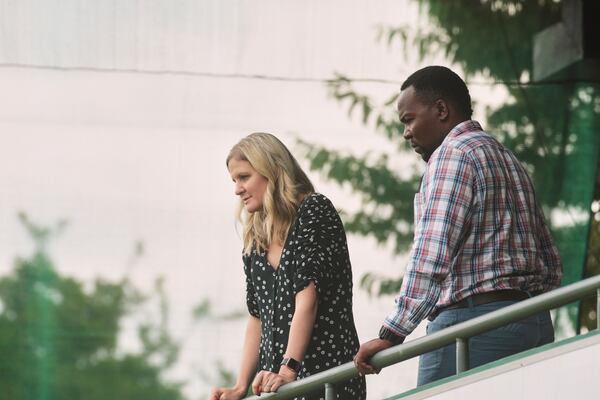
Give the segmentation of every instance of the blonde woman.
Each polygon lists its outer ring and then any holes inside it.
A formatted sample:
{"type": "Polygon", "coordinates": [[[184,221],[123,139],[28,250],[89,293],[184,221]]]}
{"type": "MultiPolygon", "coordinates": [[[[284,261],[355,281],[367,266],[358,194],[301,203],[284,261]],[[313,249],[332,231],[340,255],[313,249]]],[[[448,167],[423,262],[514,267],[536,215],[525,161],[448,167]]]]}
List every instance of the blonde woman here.
{"type": "MultiPolygon", "coordinates": [[[[243,262],[247,288],[246,300],[249,313],[239,374],[234,388],[212,388],[210,400],[242,399],[251,383],[253,393],[275,392],[282,385],[351,361],[359,346],[352,311],[352,275],[345,234],[339,215],[332,204],[325,196],[315,193],[311,182],[284,144],[271,134],[255,133],[244,138],[232,148],[226,160],[227,167],[235,186],[235,194],[240,197],[240,219],[243,224],[243,262]]],[[[367,396],[363,377],[340,383],[337,388],[339,399],[363,399],[367,396]]],[[[319,390],[299,398],[306,399],[324,399],[324,390],[319,390]]]]}

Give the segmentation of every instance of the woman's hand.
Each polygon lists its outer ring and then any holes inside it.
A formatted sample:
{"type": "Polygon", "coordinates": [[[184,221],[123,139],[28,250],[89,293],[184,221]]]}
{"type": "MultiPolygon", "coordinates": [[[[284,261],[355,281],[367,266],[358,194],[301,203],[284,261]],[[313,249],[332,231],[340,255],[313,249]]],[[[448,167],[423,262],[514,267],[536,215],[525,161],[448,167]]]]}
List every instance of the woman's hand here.
{"type": "Polygon", "coordinates": [[[234,388],[212,388],[210,393],[209,400],[238,400],[243,399],[246,395],[247,391],[243,388],[232,387],[234,388]]]}
{"type": "Polygon", "coordinates": [[[296,372],[285,366],[281,366],[279,373],[276,373],[268,371],[260,371],[256,376],[252,384],[252,390],[255,395],[259,395],[261,393],[277,391],[279,387],[287,383],[293,382],[296,378],[296,372]]]}

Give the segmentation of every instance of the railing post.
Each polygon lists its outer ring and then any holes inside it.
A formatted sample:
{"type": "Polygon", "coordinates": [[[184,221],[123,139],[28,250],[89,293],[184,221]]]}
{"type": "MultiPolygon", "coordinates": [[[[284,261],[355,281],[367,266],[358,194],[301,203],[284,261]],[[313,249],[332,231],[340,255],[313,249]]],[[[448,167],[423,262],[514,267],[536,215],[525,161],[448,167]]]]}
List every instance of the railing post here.
{"type": "MultiPolygon", "coordinates": [[[[466,371],[470,368],[468,342],[469,338],[546,310],[560,307],[596,293],[597,297],[597,323],[600,330],[600,275],[598,275],[523,301],[444,329],[401,345],[401,351],[395,348],[386,349],[374,356],[372,361],[379,367],[385,367],[452,344],[453,340],[456,344],[456,369],[458,373],[466,371]]],[[[270,393],[263,396],[251,396],[245,400],[260,400],[264,398],[274,398],[283,400],[290,399],[325,386],[325,398],[333,400],[337,397],[334,383],[346,381],[356,376],[357,370],[351,361],[344,364],[285,385],[276,393],[270,393]]]]}
{"type": "Polygon", "coordinates": [[[468,338],[456,338],[456,374],[469,370],[469,355],[468,338]]]}
{"type": "Polygon", "coordinates": [[[325,386],[325,400],[336,400],[337,396],[336,395],[336,390],[334,385],[330,383],[326,383],[325,386]]]}
{"type": "Polygon", "coordinates": [[[597,298],[597,303],[596,314],[597,328],[600,332],[600,288],[596,290],[597,298]]]}

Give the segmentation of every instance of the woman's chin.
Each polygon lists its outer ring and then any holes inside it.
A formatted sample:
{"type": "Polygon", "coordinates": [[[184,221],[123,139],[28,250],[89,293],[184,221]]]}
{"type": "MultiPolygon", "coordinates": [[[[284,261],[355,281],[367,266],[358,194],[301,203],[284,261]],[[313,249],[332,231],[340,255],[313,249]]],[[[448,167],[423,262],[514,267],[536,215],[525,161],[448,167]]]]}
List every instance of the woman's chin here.
{"type": "Polygon", "coordinates": [[[249,213],[253,213],[259,210],[258,209],[256,206],[255,206],[251,204],[245,204],[244,206],[247,212],[249,213]]]}

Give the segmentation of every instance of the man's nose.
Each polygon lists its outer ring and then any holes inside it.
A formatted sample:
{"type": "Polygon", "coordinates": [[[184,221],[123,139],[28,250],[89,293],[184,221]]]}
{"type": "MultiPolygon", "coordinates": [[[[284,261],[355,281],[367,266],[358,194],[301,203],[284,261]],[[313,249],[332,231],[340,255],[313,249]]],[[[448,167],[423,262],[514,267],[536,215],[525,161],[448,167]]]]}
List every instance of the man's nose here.
{"type": "Polygon", "coordinates": [[[402,135],[405,140],[409,140],[412,137],[410,129],[409,129],[405,124],[403,133],[402,135]]]}

